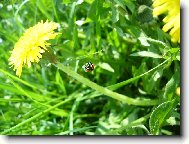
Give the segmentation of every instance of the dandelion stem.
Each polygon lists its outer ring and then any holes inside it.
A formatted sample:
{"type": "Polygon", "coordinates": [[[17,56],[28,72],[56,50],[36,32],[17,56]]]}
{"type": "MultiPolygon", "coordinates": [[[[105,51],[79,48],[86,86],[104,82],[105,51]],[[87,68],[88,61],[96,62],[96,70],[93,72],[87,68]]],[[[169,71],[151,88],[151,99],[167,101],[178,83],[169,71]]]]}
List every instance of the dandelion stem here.
{"type": "MultiPolygon", "coordinates": [[[[105,95],[120,101],[124,102],[128,104],[142,106],[147,106],[156,105],[158,102],[158,100],[146,99],[136,98],[138,99],[131,98],[127,96],[114,92],[107,88],[101,86],[95,83],[80,75],[75,72],[68,67],[63,65],[62,63],[58,62],[59,63],[55,64],[54,65],[61,70],[66,73],[70,76],[74,78],[85,85],[90,87],[95,90],[105,95]]],[[[160,66],[169,60],[167,58],[167,60],[160,64],[159,66],[160,66]]],[[[136,77],[136,79],[142,77],[144,74],[141,76],[136,77]]]]}

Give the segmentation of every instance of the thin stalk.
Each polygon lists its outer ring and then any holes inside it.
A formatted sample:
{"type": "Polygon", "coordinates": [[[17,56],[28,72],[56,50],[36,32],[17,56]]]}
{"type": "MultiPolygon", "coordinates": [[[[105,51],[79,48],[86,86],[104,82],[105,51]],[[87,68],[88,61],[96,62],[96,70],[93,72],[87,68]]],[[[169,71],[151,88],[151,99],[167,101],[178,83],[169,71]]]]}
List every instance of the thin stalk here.
{"type": "Polygon", "coordinates": [[[172,58],[169,58],[167,59],[155,67],[144,73],[140,75],[134,77],[122,82],[109,86],[108,87],[109,89],[114,90],[119,88],[125,85],[127,85],[127,84],[132,82],[148,74],[158,68],[163,65],[171,59],[172,58]]]}
{"type": "Polygon", "coordinates": [[[68,67],[63,65],[62,63],[58,62],[56,63],[58,64],[54,64],[55,66],[61,70],[66,73],[70,76],[87,86],[88,86],[97,91],[105,95],[120,101],[124,102],[128,104],[142,106],[149,106],[156,105],[158,102],[158,100],[144,99],[134,99],[129,97],[112,91],[107,88],[101,86],[91,81],[75,72],[68,67]]]}
{"type": "MultiPolygon", "coordinates": [[[[121,87],[133,82],[138,79],[146,75],[160,67],[170,60],[170,58],[168,58],[168,59],[164,61],[155,67],[146,72],[142,74],[129,79],[113,85],[108,86],[107,88],[111,90],[115,90],[121,87]]],[[[82,98],[82,100],[88,99],[91,98],[97,97],[102,95],[103,94],[97,91],[93,91],[95,92],[92,92],[89,96],[85,97],[82,98]]]]}

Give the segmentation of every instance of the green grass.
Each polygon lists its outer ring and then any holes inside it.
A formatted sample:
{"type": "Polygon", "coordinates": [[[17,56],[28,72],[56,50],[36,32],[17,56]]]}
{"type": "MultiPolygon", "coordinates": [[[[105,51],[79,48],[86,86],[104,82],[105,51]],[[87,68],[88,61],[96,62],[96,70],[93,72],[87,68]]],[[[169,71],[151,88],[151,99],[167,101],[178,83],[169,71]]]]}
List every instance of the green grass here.
{"type": "Polygon", "coordinates": [[[137,13],[140,5],[136,0],[86,0],[82,1],[66,0],[32,0],[28,1],[14,0],[4,0],[0,2],[0,77],[0,134],[5,135],[180,135],[180,95],[177,94],[177,88],[180,87],[180,45],[171,43],[169,35],[161,30],[163,24],[161,17],[158,19],[153,18],[150,3],[146,4],[149,9],[145,14],[137,13]],[[18,78],[8,64],[9,53],[14,47],[14,45],[26,29],[36,24],[42,20],[48,20],[56,22],[60,24],[59,32],[62,33],[54,40],[50,40],[53,46],[49,48],[57,55],[58,63],[51,64],[47,60],[43,59],[38,63],[33,64],[31,68],[24,67],[22,75],[18,78]],[[81,66],[89,61],[94,63],[95,67],[94,71],[86,73],[81,66]]]}

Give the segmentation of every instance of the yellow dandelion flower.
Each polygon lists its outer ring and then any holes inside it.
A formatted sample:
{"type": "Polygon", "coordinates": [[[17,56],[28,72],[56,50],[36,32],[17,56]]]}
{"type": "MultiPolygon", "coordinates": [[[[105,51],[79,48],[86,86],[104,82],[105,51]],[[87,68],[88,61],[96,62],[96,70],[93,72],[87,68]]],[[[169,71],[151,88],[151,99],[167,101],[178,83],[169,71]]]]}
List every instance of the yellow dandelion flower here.
{"type": "Polygon", "coordinates": [[[172,43],[173,42],[177,42],[180,43],[180,0],[153,0],[153,7],[154,7],[153,11],[153,15],[156,16],[163,14],[167,14],[167,15],[163,20],[163,21],[165,24],[162,29],[165,33],[166,32],[170,30],[169,34],[170,34],[172,43]]]}
{"type": "Polygon", "coordinates": [[[53,22],[49,22],[47,21],[43,23],[43,21],[42,21],[40,22],[34,26],[27,29],[23,35],[18,41],[15,45],[13,50],[11,51],[11,55],[9,59],[9,66],[10,64],[12,68],[13,66],[14,72],[16,69],[16,75],[20,77],[21,75],[23,66],[26,65],[29,67],[31,67],[31,62],[39,62],[40,58],[42,58],[42,53],[43,53],[48,50],[46,46],[50,46],[51,44],[47,42],[47,40],[52,39],[54,39],[58,33],[53,31],[60,25],[57,23],[53,22]]]}

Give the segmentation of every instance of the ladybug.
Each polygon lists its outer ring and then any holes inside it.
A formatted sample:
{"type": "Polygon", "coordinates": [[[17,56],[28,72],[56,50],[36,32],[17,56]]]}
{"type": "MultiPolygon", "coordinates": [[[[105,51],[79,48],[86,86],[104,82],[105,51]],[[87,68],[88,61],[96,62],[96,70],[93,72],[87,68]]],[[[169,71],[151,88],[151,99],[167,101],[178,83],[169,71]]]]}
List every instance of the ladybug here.
{"type": "Polygon", "coordinates": [[[85,72],[90,72],[94,70],[94,64],[90,62],[87,62],[86,64],[81,67],[83,68],[85,72]]]}

